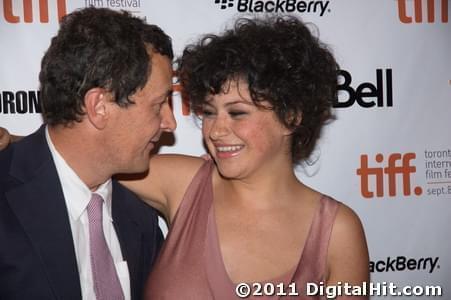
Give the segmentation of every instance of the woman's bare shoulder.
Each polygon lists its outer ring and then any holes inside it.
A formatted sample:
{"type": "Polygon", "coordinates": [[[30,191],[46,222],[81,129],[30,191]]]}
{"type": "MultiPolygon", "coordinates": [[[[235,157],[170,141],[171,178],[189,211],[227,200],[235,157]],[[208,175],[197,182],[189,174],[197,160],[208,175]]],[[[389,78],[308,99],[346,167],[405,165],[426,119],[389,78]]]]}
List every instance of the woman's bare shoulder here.
{"type": "Polygon", "coordinates": [[[355,211],[347,205],[342,202],[339,202],[338,210],[336,216],[333,230],[333,234],[338,235],[344,235],[344,237],[354,235],[361,237],[363,233],[363,226],[359,217],[355,211]]]}
{"type": "Polygon", "coordinates": [[[332,284],[340,281],[352,284],[358,284],[369,280],[369,263],[368,250],[363,226],[357,214],[350,207],[345,204],[340,202],[333,227],[329,244],[328,259],[328,269],[329,273],[328,282],[332,284]]]}

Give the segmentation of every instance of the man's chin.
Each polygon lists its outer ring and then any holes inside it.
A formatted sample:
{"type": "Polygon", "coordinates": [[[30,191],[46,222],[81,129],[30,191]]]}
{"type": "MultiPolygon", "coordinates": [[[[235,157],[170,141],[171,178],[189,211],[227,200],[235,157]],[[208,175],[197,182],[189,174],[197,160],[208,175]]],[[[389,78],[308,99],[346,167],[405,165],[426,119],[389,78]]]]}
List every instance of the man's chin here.
{"type": "Polygon", "coordinates": [[[142,160],[138,162],[138,161],[131,162],[121,168],[120,172],[117,173],[122,174],[138,174],[147,173],[149,170],[149,158],[142,160]]]}
{"type": "Polygon", "coordinates": [[[147,161],[141,164],[134,166],[136,167],[132,169],[134,170],[130,170],[131,172],[129,173],[141,173],[148,172],[149,170],[149,160],[147,160],[147,161]]]}

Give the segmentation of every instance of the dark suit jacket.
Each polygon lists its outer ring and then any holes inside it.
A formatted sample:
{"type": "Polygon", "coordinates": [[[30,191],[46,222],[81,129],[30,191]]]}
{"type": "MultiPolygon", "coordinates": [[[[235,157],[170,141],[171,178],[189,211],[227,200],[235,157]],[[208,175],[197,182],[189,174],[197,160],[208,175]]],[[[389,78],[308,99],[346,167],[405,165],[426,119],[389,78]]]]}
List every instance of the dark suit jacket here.
{"type": "MultiPolygon", "coordinates": [[[[80,282],[68,214],[61,186],[53,160],[45,138],[45,130],[43,125],[38,131],[0,152],[0,299],[39,300],[62,299],[66,300],[81,299],[80,282]]],[[[132,299],[141,299],[144,285],[148,274],[163,240],[158,224],[156,211],[139,200],[135,195],[113,180],[112,211],[115,229],[117,233],[124,259],[128,262],[132,299]]]]}

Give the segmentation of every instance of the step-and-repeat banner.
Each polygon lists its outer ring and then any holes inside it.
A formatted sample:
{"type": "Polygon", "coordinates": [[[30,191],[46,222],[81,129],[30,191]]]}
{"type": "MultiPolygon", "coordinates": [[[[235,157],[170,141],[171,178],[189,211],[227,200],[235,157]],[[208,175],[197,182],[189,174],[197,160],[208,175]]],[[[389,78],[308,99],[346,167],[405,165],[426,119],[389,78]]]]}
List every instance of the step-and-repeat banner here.
{"type": "MultiPolygon", "coordinates": [[[[305,21],[315,24],[312,28],[333,51],[340,65],[339,98],[335,104],[336,120],[328,126],[314,155],[315,163],[296,168],[299,178],[312,187],[330,195],[352,207],[360,216],[366,232],[370,255],[371,280],[389,288],[390,281],[398,286],[439,285],[443,288],[444,299],[451,299],[451,135],[451,25],[449,21],[450,7],[448,0],[348,0],[344,1],[254,0],[0,0],[0,125],[17,134],[26,135],[37,129],[42,122],[39,103],[38,80],[40,60],[58,28],[58,20],[67,13],[81,7],[92,6],[128,10],[158,25],[172,37],[176,53],[180,54],[185,44],[195,41],[201,34],[221,31],[238,17],[246,15],[271,13],[300,15],[305,21]]],[[[173,108],[178,124],[175,140],[160,148],[160,152],[199,155],[205,152],[201,142],[199,124],[189,115],[189,108],[178,92],[180,88],[174,79],[173,108]]]]}

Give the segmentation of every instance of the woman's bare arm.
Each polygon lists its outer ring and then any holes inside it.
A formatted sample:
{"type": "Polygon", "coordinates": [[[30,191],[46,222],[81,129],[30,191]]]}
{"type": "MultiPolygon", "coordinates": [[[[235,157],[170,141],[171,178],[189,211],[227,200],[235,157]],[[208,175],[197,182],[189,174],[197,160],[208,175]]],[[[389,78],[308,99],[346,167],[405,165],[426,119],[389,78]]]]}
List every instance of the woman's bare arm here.
{"type": "Polygon", "coordinates": [[[147,203],[159,211],[165,216],[167,221],[171,222],[177,210],[187,188],[195,174],[204,161],[202,158],[184,155],[168,154],[163,154],[159,155],[155,155],[151,158],[148,172],[139,176],[131,175],[125,175],[118,178],[122,184],[135,193],[147,203]]]}

